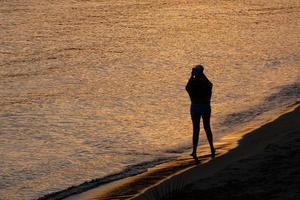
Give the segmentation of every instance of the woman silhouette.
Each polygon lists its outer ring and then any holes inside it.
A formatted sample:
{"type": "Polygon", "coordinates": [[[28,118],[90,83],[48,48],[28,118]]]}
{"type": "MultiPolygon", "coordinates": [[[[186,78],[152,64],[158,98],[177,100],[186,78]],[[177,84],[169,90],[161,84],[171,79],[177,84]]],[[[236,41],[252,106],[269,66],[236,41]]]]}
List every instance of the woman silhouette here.
{"type": "Polygon", "coordinates": [[[203,65],[196,65],[192,70],[191,76],[186,86],[186,89],[190,97],[191,101],[191,105],[190,110],[193,126],[193,148],[192,155],[196,162],[199,162],[197,156],[197,149],[199,136],[200,126],[200,122],[201,116],[203,120],[204,130],[205,130],[210,147],[211,151],[211,157],[214,158],[215,154],[215,149],[213,145],[213,138],[210,125],[211,107],[210,105],[212,93],[212,83],[208,79],[203,72],[204,70],[203,65]]]}

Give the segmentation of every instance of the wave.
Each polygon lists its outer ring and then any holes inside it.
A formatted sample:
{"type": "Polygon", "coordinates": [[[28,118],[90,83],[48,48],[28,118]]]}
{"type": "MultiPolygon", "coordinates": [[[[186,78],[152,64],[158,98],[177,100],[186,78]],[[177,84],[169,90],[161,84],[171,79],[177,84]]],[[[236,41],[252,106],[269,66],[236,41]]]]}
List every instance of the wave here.
{"type": "Polygon", "coordinates": [[[69,188],[60,191],[47,194],[37,199],[38,200],[60,200],[76,194],[78,194],[94,188],[114,181],[122,179],[139,174],[140,174],[146,171],[147,169],[152,168],[157,165],[165,162],[175,158],[175,157],[167,157],[162,158],[158,158],[150,161],[143,162],[138,164],[130,165],[125,168],[120,172],[113,174],[108,175],[101,178],[97,178],[89,181],[87,181],[79,185],[69,187],[69,188]]]}
{"type": "Polygon", "coordinates": [[[244,123],[250,121],[256,117],[268,111],[281,107],[285,107],[290,104],[296,101],[300,99],[300,82],[299,82],[291,84],[287,85],[286,85],[280,88],[278,88],[277,92],[274,93],[265,98],[261,104],[251,107],[249,109],[236,113],[232,113],[226,116],[224,120],[220,123],[222,127],[223,126],[232,126],[238,124],[244,123]]]}

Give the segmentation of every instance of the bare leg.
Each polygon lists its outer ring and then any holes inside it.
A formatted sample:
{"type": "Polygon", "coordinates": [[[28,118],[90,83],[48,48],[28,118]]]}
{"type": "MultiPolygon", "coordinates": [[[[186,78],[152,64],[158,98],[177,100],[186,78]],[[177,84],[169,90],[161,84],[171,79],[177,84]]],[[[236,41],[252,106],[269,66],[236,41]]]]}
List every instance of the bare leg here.
{"type": "Polygon", "coordinates": [[[197,157],[197,149],[199,137],[200,127],[200,121],[201,115],[192,115],[193,131],[193,150],[192,155],[194,158],[197,157]]]}
{"type": "Polygon", "coordinates": [[[210,115],[212,114],[208,113],[203,115],[202,114],[204,128],[206,133],[209,144],[210,145],[211,153],[212,158],[214,158],[215,154],[215,149],[213,145],[213,138],[211,129],[210,124],[210,115]]]}

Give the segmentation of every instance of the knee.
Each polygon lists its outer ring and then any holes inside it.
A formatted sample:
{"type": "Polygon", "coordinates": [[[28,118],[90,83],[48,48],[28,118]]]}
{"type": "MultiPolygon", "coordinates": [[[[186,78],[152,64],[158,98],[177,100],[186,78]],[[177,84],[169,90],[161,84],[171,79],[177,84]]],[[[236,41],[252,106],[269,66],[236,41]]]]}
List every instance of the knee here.
{"type": "Polygon", "coordinates": [[[193,131],[198,133],[200,130],[200,126],[194,126],[193,129],[193,131]]]}
{"type": "Polygon", "coordinates": [[[212,132],[211,131],[210,125],[204,125],[204,130],[208,133],[212,132]]]}

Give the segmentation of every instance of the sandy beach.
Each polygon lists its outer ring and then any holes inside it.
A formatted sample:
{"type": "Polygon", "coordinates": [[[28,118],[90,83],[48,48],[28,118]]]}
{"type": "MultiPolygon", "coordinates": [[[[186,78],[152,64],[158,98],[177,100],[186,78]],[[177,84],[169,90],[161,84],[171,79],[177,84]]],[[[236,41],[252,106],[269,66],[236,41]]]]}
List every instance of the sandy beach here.
{"type": "Polygon", "coordinates": [[[68,200],[75,200],[82,199],[86,200],[95,199],[101,200],[110,199],[159,200],[168,200],[172,199],[176,200],[211,199],[298,199],[300,196],[300,158],[298,153],[300,149],[300,128],[299,124],[300,114],[299,102],[289,107],[281,116],[276,117],[268,123],[258,128],[245,130],[237,132],[227,135],[216,142],[217,154],[216,158],[212,160],[209,155],[208,145],[199,147],[199,158],[201,162],[199,165],[195,165],[194,161],[186,154],[179,158],[170,162],[164,163],[148,170],[147,172],[131,177],[66,198],[68,200]]]}

